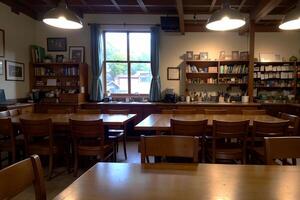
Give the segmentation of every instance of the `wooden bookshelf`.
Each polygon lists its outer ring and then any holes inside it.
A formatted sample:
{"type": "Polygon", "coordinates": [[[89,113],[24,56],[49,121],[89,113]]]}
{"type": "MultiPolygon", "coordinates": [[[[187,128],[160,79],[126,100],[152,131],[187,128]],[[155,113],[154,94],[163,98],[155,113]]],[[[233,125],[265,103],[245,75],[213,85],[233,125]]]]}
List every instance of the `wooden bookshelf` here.
{"type": "Polygon", "coordinates": [[[79,103],[87,101],[88,87],[88,65],[81,63],[32,63],[30,66],[30,81],[31,89],[37,89],[46,94],[52,92],[56,94],[52,97],[45,97],[41,102],[55,103],[79,103]]]}

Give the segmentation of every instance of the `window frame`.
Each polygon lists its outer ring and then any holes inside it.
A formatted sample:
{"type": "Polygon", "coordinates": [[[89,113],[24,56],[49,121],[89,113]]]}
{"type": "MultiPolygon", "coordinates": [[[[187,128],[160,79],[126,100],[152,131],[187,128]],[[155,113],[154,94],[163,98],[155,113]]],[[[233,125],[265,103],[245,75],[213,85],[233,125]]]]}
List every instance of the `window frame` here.
{"type": "MultiPolygon", "coordinates": [[[[147,33],[151,34],[151,32],[149,31],[133,31],[123,30],[125,31],[119,30],[121,31],[115,30],[110,30],[112,31],[107,30],[105,31],[103,31],[104,49],[104,64],[103,73],[104,87],[104,91],[107,92],[107,80],[106,73],[107,63],[122,63],[127,64],[128,76],[128,92],[126,93],[115,93],[111,94],[113,98],[114,97],[141,97],[145,98],[149,97],[149,94],[137,94],[131,93],[131,64],[134,63],[149,63],[151,67],[152,58],[151,60],[151,46],[150,49],[150,61],[130,61],[130,41],[129,37],[130,33],[147,33]],[[126,33],[127,45],[127,60],[125,61],[115,61],[107,60],[106,57],[106,33],[126,33]]],[[[152,80],[152,76],[151,74],[151,78],[152,80]]]]}

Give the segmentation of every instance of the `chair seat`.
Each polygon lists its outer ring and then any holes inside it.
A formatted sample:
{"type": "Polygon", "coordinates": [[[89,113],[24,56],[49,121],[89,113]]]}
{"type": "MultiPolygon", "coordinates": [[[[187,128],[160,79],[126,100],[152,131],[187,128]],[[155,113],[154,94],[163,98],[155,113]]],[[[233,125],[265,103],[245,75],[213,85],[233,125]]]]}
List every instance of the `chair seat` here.
{"type": "MultiPolygon", "coordinates": [[[[216,149],[216,159],[241,159],[243,157],[243,153],[242,149],[238,148],[220,148],[216,149]]],[[[209,150],[208,148],[208,152],[211,156],[213,152],[211,148],[209,150]]]]}
{"type": "MultiPolygon", "coordinates": [[[[8,138],[7,140],[0,140],[0,149],[3,151],[11,151],[12,147],[11,142],[8,138]]],[[[17,139],[16,142],[16,146],[19,147],[23,147],[24,145],[24,140],[21,140],[17,139]]]]}
{"type": "Polygon", "coordinates": [[[101,151],[102,153],[104,150],[104,154],[106,154],[113,151],[113,146],[111,144],[108,144],[103,146],[96,145],[98,146],[93,146],[79,145],[78,148],[78,153],[81,155],[99,155],[101,151]]]}
{"type": "Polygon", "coordinates": [[[252,153],[257,157],[262,160],[264,160],[265,154],[265,148],[263,147],[254,147],[252,148],[251,149],[252,153]]]}
{"type": "MultiPolygon", "coordinates": [[[[35,154],[33,153],[43,155],[49,155],[50,153],[49,141],[47,140],[41,140],[43,141],[34,142],[36,143],[31,143],[29,147],[28,148],[28,153],[31,154],[35,154]]],[[[53,149],[53,153],[56,154],[60,151],[59,145],[54,143],[52,149],[53,149]]]]}
{"type": "Polygon", "coordinates": [[[111,139],[116,139],[121,137],[124,136],[124,131],[122,130],[113,129],[109,129],[108,132],[108,138],[111,139]]]}

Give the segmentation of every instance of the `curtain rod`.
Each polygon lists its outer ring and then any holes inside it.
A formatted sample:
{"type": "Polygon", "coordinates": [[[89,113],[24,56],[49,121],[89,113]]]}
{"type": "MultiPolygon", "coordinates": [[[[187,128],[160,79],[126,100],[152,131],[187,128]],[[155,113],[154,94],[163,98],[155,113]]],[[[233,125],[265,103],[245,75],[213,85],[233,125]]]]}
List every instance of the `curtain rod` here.
{"type": "Polygon", "coordinates": [[[125,23],[121,24],[108,24],[104,23],[100,24],[96,23],[88,23],[89,26],[93,24],[102,25],[108,25],[123,26],[160,26],[160,24],[129,24],[125,23]]]}

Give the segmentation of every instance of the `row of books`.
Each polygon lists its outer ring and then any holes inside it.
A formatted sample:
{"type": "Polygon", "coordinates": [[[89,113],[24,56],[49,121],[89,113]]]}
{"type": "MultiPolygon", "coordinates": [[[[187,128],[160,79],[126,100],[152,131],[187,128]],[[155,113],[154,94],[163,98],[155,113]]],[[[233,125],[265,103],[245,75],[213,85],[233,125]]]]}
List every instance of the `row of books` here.
{"type": "Polygon", "coordinates": [[[261,80],[259,81],[255,81],[255,87],[293,87],[295,84],[295,82],[290,80],[261,80]]]}
{"type": "Polygon", "coordinates": [[[224,84],[224,83],[227,84],[246,84],[248,81],[247,76],[245,76],[241,78],[233,78],[227,77],[221,78],[219,79],[219,83],[224,84]]]}
{"type": "Polygon", "coordinates": [[[58,74],[64,76],[77,76],[79,75],[79,71],[78,67],[67,67],[61,68],[59,72],[57,73],[54,72],[53,68],[40,67],[36,67],[35,70],[35,75],[38,76],[56,76],[58,74]]]}
{"type": "Polygon", "coordinates": [[[220,73],[223,74],[244,74],[248,73],[248,69],[247,65],[243,64],[244,65],[221,65],[220,68],[220,73]]]}
{"type": "Polygon", "coordinates": [[[80,82],[79,82],[75,80],[74,81],[68,80],[62,80],[52,79],[48,79],[46,80],[37,80],[35,83],[35,84],[37,87],[40,86],[56,86],[60,87],[58,86],[65,87],[75,87],[80,86],[80,82]]]}
{"type": "Polygon", "coordinates": [[[31,55],[31,59],[32,63],[42,63],[44,59],[45,55],[45,49],[42,47],[35,45],[31,45],[30,48],[31,55]]]}
{"type": "Polygon", "coordinates": [[[191,84],[217,84],[217,79],[215,78],[199,79],[201,78],[194,78],[192,79],[188,79],[188,83],[191,84]]]}
{"type": "Polygon", "coordinates": [[[293,79],[294,77],[294,73],[292,72],[278,72],[266,73],[258,72],[254,72],[254,78],[263,79],[261,80],[268,79],[293,79]]]}
{"type": "Polygon", "coordinates": [[[269,65],[265,66],[263,65],[259,66],[255,66],[254,68],[254,72],[255,71],[259,72],[258,71],[264,72],[263,71],[269,72],[284,71],[294,71],[295,67],[294,69],[294,66],[290,66],[289,64],[284,64],[286,65],[278,66],[269,65]]]}
{"type": "Polygon", "coordinates": [[[35,70],[35,75],[38,76],[54,76],[56,75],[54,71],[53,73],[53,69],[44,67],[36,67],[35,70]]]}
{"type": "Polygon", "coordinates": [[[199,68],[193,65],[191,66],[192,65],[187,65],[186,69],[186,73],[218,73],[218,68],[215,66],[203,67],[199,68]]]}
{"type": "Polygon", "coordinates": [[[65,76],[77,76],[79,75],[79,71],[78,67],[63,67],[65,68],[61,68],[61,74],[63,74],[65,76]]]}

